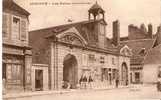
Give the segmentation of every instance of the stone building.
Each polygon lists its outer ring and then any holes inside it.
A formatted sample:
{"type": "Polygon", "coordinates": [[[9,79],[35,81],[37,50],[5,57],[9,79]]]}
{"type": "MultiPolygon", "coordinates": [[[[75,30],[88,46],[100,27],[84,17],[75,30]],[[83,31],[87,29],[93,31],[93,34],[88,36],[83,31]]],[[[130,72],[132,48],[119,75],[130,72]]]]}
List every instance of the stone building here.
{"type": "Polygon", "coordinates": [[[148,50],[147,54],[144,59],[143,66],[143,83],[156,83],[160,78],[161,80],[161,26],[159,27],[158,28],[158,33],[157,31],[156,38],[155,43],[154,43],[152,48],[148,50]]]}
{"type": "Polygon", "coordinates": [[[3,18],[2,24],[3,22],[2,29],[2,36],[3,41],[2,56],[2,69],[3,89],[6,93],[11,92],[22,91],[27,90],[31,90],[31,66],[32,62],[31,49],[28,44],[28,25],[29,23],[28,16],[31,14],[24,9],[11,0],[3,0],[3,18]]]}
{"type": "Polygon", "coordinates": [[[148,29],[145,28],[147,27],[143,24],[140,25],[140,27],[135,26],[131,24],[131,25],[128,26],[128,35],[129,36],[120,38],[120,45],[121,47],[127,45],[132,51],[133,56],[131,56],[130,63],[130,77],[131,77],[130,79],[131,83],[143,83],[143,70],[144,60],[147,55],[147,53],[153,46],[156,39],[156,35],[153,35],[153,29],[151,24],[148,25],[148,29]]]}
{"type": "MultiPolygon", "coordinates": [[[[118,41],[120,32],[119,26],[119,22],[117,21],[114,22],[113,25],[114,42],[112,43],[110,39],[106,37],[106,28],[107,24],[104,19],[105,15],[105,11],[96,3],[88,11],[89,16],[88,20],[75,23],[68,24],[57,26],[36,30],[29,32],[29,42],[33,49],[33,63],[38,65],[41,64],[43,65],[46,64],[44,67],[48,68],[48,73],[49,77],[45,77],[49,79],[48,83],[42,83],[43,79],[39,78],[41,80],[36,82],[35,77],[33,79],[37,85],[44,84],[38,87],[43,89],[43,86],[49,86],[49,89],[62,89],[62,81],[68,81],[71,85],[72,88],[76,88],[82,75],[87,77],[91,75],[94,81],[94,84],[98,83],[102,84],[105,83],[109,84],[113,84],[114,80],[118,77],[121,85],[128,85],[130,81],[129,82],[130,76],[129,74],[130,70],[130,60],[131,52],[127,45],[119,49],[115,45],[119,44],[118,41]]],[[[41,69],[41,73],[43,74],[45,73],[41,69]]]]}

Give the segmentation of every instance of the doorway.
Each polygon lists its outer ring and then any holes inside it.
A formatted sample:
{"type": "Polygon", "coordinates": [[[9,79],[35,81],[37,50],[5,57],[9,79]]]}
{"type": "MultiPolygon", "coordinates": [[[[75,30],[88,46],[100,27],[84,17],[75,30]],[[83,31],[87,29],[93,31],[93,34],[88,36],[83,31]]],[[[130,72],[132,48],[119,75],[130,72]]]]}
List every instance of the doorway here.
{"type": "Polygon", "coordinates": [[[35,72],[35,87],[36,91],[42,91],[43,89],[43,70],[40,70],[36,69],[35,72]]]}
{"type": "Polygon", "coordinates": [[[64,61],[63,66],[64,64],[63,69],[63,80],[64,82],[68,82],[70,84],[70,88],[73,89],[75,89],[78,82],[77,75],[77,61],[75,57],[76,56],[74,56],[70,54],[68,54],[64,59],[64,61]]]}
{"type": "Polygon", "coordinates": [[[121,74],[122,72],[122,84],[124,85],[128,85],[128,80],[129,82],[128,77],[128,68],[126,63],[123,63],[121,68],[122,70],[121,74]]]}
{"type": "Polygon", "coordinates": [[[135,74],[135,81],[136,83],[140,83],[140,74],[141,73],[137,72],[135,74]]]}

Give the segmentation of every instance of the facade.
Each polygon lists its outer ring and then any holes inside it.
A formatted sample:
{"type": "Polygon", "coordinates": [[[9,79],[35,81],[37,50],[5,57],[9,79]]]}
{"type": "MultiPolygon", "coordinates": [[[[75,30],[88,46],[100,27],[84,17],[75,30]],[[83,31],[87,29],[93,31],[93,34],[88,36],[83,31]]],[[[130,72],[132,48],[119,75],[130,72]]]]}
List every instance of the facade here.
{"type": "MultiPolygon", "coordinates": [[[[128,37],[122,37],[120,40],[120,45],[121,47],[126,45],[132,50],[132,54],[134,55],[131,56],[130,63],[130,79],[131,83],[139,84],[137,83],[143,83],[143,65],[144,59],[147,54],[148,50],[150,50],[153,46],[156,39],[156,35],[153,35],[152,29],[152,25],[150,23],[148,26],[148,31],[143,23],[142,25],[141,23],[140,27],[135,26],[131,24],[131,25],[128,26],[128,37]]],[[[149,75],[151,75],[150,73],[149,75]]]]}
{"type": "Polygon", "coordinates": [[[96,3],[88,10],[89,14],[89,19],[86,21],[79,22],[46,28],[29,32],[29,43],[33,50],[33,64],[48,64],[48,70],[49,76],[48,78],[49,82],[47,83],[50,89],[61,89],[64,82],[68,82],[71,84],[71,88],[77,88],[81,76],[86,76],[87,78],[91,75],[93,80],[94,86],[98,83],[103,84],[110,85],[114,84],[115,79],[119,77],[120,85],[128,85],[130,81],[129,82],[130,76],[129,74],[130,70],[130,59],[131,53],[130,49],[126,46],[119,49],[115,44],[118,44],[119,30],[119,22],[117,21],[113,22],[114,29],[113,33],[115,38],[114,39],[114,43],[110,42],[112,41],[106,37],[106,28],[107,24],[104,19],[104,15],[105,11],[96,3]]]}
{"type": "Polygon", "coordinates": [[[144,58],[143,69],[143,82],[146,83],[155,83],[161,79],[161,27],[159,27],[158,30],[159,30],[157,34],[157,36],[155,42],[153,46],[147,53],[146,57],[144,58]]]}
{"type": "Polygon", "coordinates": [[[3,52],[2,61],[2,69],[3,75],[2,73],[3,85],[3,89],[6,93],[14,91],[14,92],[19,91],[19,92],[24,91],[31,90],[31,68],[32,62],[31,49],[28,45],[28,26],[29,22],[28,21],[28,16],[31,14],[25,10],[11,0],[3,0],[3,21],[2,29],[3,49],[2,54],[3,52]]]}

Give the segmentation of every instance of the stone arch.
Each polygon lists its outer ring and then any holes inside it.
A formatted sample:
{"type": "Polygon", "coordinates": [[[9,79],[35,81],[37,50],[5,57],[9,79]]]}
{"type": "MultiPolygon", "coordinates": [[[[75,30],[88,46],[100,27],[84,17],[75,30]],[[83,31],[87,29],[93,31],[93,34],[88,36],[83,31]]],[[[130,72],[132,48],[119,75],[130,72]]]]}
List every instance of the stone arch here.
{"type": "Polygon", "coordinates": [[[123,62],[121,66],[121,75],[122,85],[128,85],[128,80],[129,82],[128,77],[128,67],[126,63],[127,62],[123,62]]]}
{"type": "Polygon", "coordinates": [[[67,54],[64,58],[63,65],[63,81],[65,82],[69,82],[71,86],[71,88],[76,88],[76,87],[78,80],[78,64],[77,60],[75,56],[71,54],[67,54]]]}

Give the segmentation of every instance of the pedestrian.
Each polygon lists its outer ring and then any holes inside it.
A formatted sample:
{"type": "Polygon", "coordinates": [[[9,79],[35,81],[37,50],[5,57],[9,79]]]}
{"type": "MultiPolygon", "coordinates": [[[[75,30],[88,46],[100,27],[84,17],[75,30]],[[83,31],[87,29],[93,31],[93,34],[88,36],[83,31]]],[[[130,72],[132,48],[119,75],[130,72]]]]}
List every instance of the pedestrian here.
{"type": "Polygon", "coordinates": [[[87,86],[87,79],[86,74],[83,78],[83,86],[85,90],[87,86]]]}
{"type": "Polygon", "coordinates": [[[81,89],[83,86],[82,87],[83,83],[83,75],[81,75],[81,77],[79,81],[80,87],[81,89]]]}
{"type": "Polygon", "coordinates": [[[63,89],[67,89],[68,87],[68,82],[67,81],[63,81],[62,89],[63,87],[63,89]]]}
{"type": "Polygon", "coordinates": [[[115,81],[116,88],[118,88],[119,80],[117,77],[115,81]]]}
{"type": "Polygon", "coordinates": [[[90,74],[88,81],[88,85],[89,83],[90,88],[92,88],[92,84],[93,80],[91,75],[90,74]]]}

